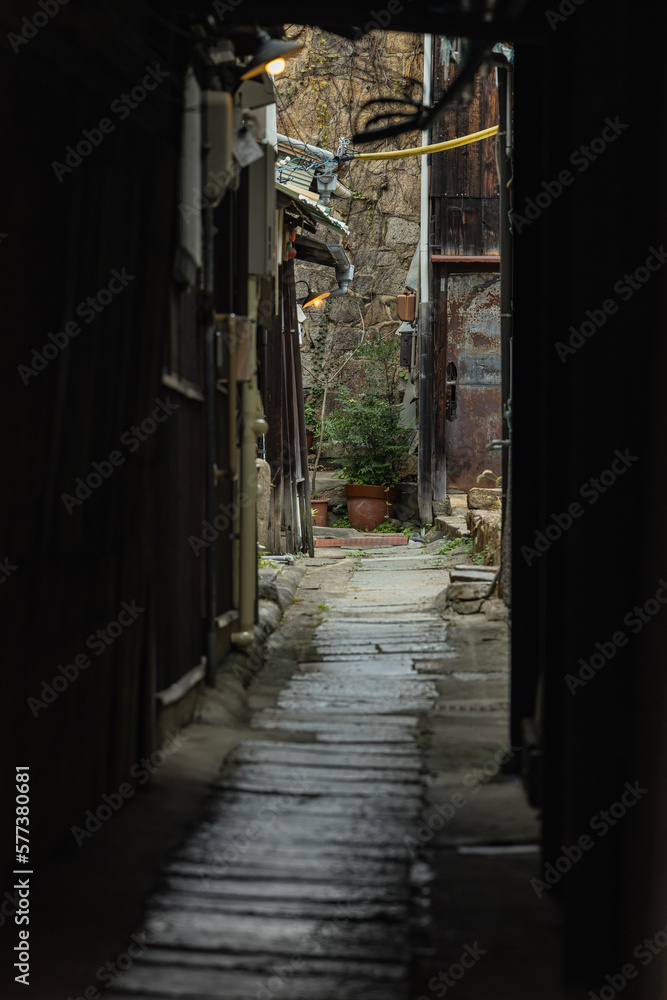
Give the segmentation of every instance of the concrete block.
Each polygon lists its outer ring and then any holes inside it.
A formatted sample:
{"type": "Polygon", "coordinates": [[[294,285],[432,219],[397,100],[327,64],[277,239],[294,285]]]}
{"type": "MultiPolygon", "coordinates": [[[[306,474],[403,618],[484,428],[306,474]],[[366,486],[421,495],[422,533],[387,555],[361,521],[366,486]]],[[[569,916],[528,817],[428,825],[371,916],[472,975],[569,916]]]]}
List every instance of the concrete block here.
{"type": "Polygon", "coordinates": [[[470,537],[470,532],[467,528],[465,518],[461,516],[457,516],[437,515],[435,519],[434,527],[442,531],[447,538],[465,538],[470,537]]]}
{"type": "Polygon", "coordinates": [[[467,499],[467,505],[469,509],[482,509],[489,510],[502,496],[502,489],[498,488],[473,488],[468,492],[467,499]]]}
{"type": "Polygon", "coordinates": [[[434,516],[451,516],[453,512],[451,502],[449,497],[446,497],[445,500],[437,501],[433,501],[432,505],[434,516]]]}

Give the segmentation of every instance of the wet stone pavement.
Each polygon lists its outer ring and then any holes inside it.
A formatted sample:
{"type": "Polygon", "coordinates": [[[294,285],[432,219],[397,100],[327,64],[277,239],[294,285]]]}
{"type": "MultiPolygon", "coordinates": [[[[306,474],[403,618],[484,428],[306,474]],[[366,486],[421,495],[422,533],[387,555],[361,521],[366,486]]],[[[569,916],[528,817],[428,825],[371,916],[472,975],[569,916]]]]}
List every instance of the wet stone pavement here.
{"type": "MultiPolygon", "coordinates": [[[[446,678],[461,689],[466,675],[454,673],[460,653],[448,643],[448,625],[431,605],[448,580],[442,557],[403,549],[357,559],[311,560],[295,601],[269,642],[268,663],[250,685],[249,734],[227,757],[211,798],[206,818],[172,858],[148,904],[142,933],[147,945],[142,956],[117,980],[113,996],[119,1000],[186,998],[201,1000],[274,1000],[409,1000],[420,995],[416,983],[440,962],[430,937],[433,871],[416,836],[434,775],[429,750],[434,714],[448,726],[437,683],[446,678]]],[[[477,678],[491,676],[494,686],[487,708],[506,708],[506,668],[478,662],[477,678]]],[[[493,735],[504,733],[504,715],[495,714],[493,735]]],[[[495,624],[495,637],[506,627],[495,624]]]]}

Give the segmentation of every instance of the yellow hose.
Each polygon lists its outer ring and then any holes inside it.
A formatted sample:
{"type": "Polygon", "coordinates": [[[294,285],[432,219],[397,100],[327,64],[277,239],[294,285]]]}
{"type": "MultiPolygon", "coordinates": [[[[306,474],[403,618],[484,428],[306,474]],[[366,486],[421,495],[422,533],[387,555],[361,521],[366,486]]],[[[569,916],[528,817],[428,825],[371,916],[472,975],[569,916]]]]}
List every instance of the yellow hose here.
{"type": "Polygon", "coordinates": [[[377,153],[354,154],[353,160],[361,160],[395,159],[410,156],[428,154],[461,146],[484,139],[496,134],[499,126],[494,126],[484,130],[465,136],[435,144],[415,148],[377,153]]]}

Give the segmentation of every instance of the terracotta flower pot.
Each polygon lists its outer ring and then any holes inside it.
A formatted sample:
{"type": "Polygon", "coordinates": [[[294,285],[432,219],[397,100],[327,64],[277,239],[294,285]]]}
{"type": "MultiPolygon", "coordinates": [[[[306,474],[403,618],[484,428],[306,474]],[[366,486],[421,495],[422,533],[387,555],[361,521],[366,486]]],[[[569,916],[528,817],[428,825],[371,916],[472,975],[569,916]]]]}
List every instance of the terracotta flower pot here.
{"type": "Polygon", "coordinates": [[[325,527],[327,526],[327,521],[328,499],[311,499],[311,508],[317,511],[317,513],[313,520],[313,525],[325,527]]]}
{"type": "Polygon", "coordinates": [[[394,517],[394,504],[400,500],[401,491],[397,489],[378,486],[354,485],[346,485],[345,490],[349,520],[352,527],[358,530],[373,530],[381,524],[385,517],[394,517]]]}

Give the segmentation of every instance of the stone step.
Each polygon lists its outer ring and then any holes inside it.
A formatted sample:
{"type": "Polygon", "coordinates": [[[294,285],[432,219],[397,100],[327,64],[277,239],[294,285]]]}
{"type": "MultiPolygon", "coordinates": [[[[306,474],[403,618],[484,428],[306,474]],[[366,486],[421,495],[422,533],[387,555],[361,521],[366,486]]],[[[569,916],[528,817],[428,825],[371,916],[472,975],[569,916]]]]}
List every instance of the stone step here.
{"type": "Polygon", "coordinates": [[[408,539],[402,534],[381,533],[376,535],[361,533],[357,536],[337,537],[316,537],[314,541],[315,547],[325,547],[330,548],[339,547],[362,548],[407,545],[408,539]]]}

